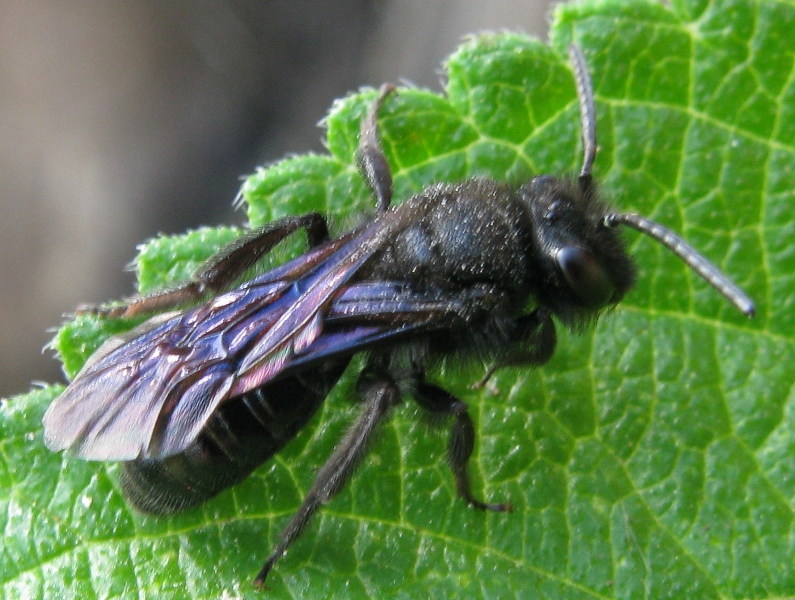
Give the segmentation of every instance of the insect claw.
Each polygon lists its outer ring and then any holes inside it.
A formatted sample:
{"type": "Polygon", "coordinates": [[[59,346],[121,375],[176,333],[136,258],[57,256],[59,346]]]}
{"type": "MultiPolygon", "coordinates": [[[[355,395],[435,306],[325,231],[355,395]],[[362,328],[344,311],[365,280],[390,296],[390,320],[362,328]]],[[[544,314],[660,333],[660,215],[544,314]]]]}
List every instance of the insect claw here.
{"type": "Polygon", "coordinates": [[[267,560],[253,582],[254,587],[259,590],[270,589],[265,585],[265,581],[275,563],[280,557],[273,554],[267,560]]]}
{"type": "Polygon", "coordinates": [[[500,512],[506,512],[511,513],[513,512],[513,508],[511,503],[491,503],[487,505],[487,509],[491,511],[500,512]]]}
{"type": "Polygon", "coordinates": [[[504,512],[513,513],[512,503],[489,503],[483,502],[471,497],[466,499],[467,503],[471,506],[479,510],[495,512],[504,512]]]}
{"type": "MultiPolygon", "coordinates": [[[[481,390],[489,384],[491,379],[496,372],[503,366],[497,363],[488,368],[488,369],[482,378],[468,387],[471,390],[481,390]]],[[[490,385],[488,387],[488,392],[492,395],[498,395],[499,391],[496,386],[490,385]]]]}
{"type": "Polygon", "coordinates": [[[127,308],[127,305],[112,306],[81,304],[75,309],[74,316],[91,315],[106,318],[119,318],[123,316],[127,308]]]}

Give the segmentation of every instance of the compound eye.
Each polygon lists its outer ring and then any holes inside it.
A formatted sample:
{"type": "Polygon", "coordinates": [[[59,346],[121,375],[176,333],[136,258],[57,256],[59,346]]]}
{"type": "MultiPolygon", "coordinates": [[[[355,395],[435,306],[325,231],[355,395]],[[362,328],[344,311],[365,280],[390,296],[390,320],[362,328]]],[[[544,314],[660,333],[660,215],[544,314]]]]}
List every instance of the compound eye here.
{"type": "Polygon", "coordinates": [[[556,252],[556,260],[570,287],[585,306],[592,308],[598,308],[607,305],[613,296],[615,289],[606,272],[590,253],[580,248],[573,246],[566,246],[556,252]]]}

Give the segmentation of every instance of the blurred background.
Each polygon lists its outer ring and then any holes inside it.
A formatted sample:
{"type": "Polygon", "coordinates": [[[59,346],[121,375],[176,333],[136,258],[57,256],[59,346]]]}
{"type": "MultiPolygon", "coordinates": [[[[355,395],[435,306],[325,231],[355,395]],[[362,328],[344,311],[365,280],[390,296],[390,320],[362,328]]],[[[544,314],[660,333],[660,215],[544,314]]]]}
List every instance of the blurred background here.
{"type": "Polygon", "coordinates": [[[42,348],[52,336],[48,331],[80,303],[97,303],[131,294],[135,277],[123,269],[135,256],[135,245],[161,232],[174,234],[203,224],[242,223],[244,215],[230,209],[242,176],[289,153],[323,150],[318,123],[334,99],[362,86],[402,80],[440,91],[441,63],[466,33],[506,29],[524,31],[546,40],[550,0],[267,0],[137,0],[60,0],[56,2],[28,3],[0,0],[0,349],[0,398],[27,391],[32,381],[64,381],[57,362],[42,348]]]}

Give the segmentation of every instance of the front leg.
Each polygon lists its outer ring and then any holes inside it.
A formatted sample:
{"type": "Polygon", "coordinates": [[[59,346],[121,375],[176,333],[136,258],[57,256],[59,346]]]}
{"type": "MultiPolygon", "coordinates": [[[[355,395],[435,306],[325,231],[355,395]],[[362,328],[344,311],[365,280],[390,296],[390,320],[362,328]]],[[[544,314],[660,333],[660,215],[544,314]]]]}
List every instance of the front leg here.
{"type": "Polygon", "coordinates": [[[513,366],[541,366],[550,361],[556,347],[556,333],[554,323],[548,311],[542,308],[538,308],[530,314],[522,317],[516,321],[516,326],[509,340],[507,349],[499,355],[495,362],[487,371],[483,378],[471,386],[471,389],[478,389],[484,387],[497,370],[504,367],[513,366]]]}

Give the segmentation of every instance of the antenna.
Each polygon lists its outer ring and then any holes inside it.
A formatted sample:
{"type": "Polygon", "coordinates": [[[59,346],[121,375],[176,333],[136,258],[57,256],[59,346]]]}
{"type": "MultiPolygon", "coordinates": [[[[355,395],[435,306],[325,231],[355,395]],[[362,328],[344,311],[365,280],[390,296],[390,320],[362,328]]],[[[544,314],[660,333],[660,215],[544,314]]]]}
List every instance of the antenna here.
{"type": "Polygon", "coordinates": [[[755,313],[755,305],[745,292],[736,285],[716,266],[683,239],[669,229],[658,223],[635,213],[609,213],[604,218],[604,225],[611,227],[621,224],[628,226],[654,239],[670,250],[682,260],[702,278],[734,305],[741,312],[749,317],[753,317],[755,313]]]}
{"type": "Polygon", "coordinates": [[[580,108],[582,141],[583,147],[583,163],[579,177],[580,187],[583,192],[587,192],[591,188],[592,178],[592,168],[596,155],[597,148],[596,131],[596,111],[593,87],[588,67],[581,49],[575,44],[571,44],[568,49],[575,76],[577,92],[580,108]]]}
{"type": "MultiPolygon", "coordinates": [[[[716,266],[683,239],[669,229],[658,223],[634,213],[609,213],[604,218],[604,224],[609,227],[621,224],[628,226],[658,241],[682,260],[702,278],[727,299],[739,310],[748,317],[753,317],[755,313],[755,303],[716,266]]],[[[592,168],[597,150],[595,101],[592,81],[582,50],[575,44],[571,44],[568,49],[574,72],[580,108],[583,151],[583,163],[579,178],[580,189],[585,194],[590,194],[592,183],[592,168]]]]}

